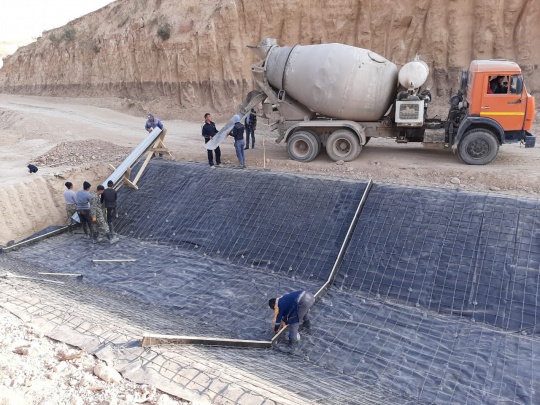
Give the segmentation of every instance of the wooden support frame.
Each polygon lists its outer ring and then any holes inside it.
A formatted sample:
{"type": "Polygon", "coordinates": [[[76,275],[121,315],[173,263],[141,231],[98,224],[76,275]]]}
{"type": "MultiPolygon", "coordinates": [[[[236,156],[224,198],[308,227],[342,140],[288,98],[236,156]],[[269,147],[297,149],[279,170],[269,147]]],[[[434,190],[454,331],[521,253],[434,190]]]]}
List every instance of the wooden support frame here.
{"type": "Polygon", "coordinates": [[[124,180],[128,186],[138,189],[137,184],[139,180],[151,159],[156,153],[165,153],[172,157],[173,155],[163,142],[167,131],[165,127],[162,132],[152,147],[148,150],[147,155],[141,167],[132,181],[129,180],[130,175],[125,176],[124,180]]]}
{"type": "MultiPolygon", "coordinates": [[[[173,156],[170,150],[166,146],[163,141],[167,132],[165,127],[159,136],[152,146],[152,147],[147,150],[147,154],[145,159],[142,165],[138,171],[134,179],[130,180],[132,169],[132,167],[128,168],[124,174],[122,181],[117,184],[125,184],[130,187],[138,190],[137,184],[139,180],[151,159],[156,153],[163,153],[168,154],[172,159],[173,156]]],[[[109,164],[109,166],[114,172],[116,169],[113,165],[109,164]]]]}

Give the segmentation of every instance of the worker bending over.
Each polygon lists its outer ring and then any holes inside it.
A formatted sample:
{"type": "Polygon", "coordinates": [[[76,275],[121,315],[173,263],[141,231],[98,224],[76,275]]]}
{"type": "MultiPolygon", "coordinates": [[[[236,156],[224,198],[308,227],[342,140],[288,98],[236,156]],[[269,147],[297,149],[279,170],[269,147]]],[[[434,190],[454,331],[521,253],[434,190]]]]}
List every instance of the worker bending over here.
{"type": "Polygon", "coordinates": [[[289,348],[294,350],[300,338],[298,331],[302,321],[304,328],[309,329],[310,325],[309,314],[310,308],[314,305],[315,299],[312,293],[300,290],[282,296],[278,298],[271,298],[269,301],[270,308],[274,310],[275,314],[274,321],[274,332],[277,333],[284,325],[289,325],[289,348]]]}

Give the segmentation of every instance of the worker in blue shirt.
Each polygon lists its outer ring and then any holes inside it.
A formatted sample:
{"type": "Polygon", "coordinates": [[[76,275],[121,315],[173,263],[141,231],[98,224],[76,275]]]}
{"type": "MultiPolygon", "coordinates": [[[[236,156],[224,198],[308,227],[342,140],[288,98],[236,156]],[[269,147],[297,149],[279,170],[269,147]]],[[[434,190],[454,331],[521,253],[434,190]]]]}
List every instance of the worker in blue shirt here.
{"type": "Polygon", "coordinates": [[[145,126],[145,128],[148,132],[152,132],[155,127],[159,127],[162,131],[164,128],[163,123],[157,118],[152,114],[148,114],[147,116],[147,120],[145,126]]]}
{"type": "Polygon", "coordinates": [[[235,140],[234,144],[240,168],[245,169],[246,167],[246,162],[244,150],[244,125],[242,125],[240,115],[236,114],[233,118],[232,121],[234,124],[233,128],[226,134],[231,135],[235,140]]]}
{"type": "MultiPolygon", "coordinates": [[[[162,121],[161,121],[156,117],[152,114],[149,113],[147,116],[147,120],[145,125],[145,129],[150,133],[151,132],[157,127],[159,127],[164,133],[164,127],[162,121]]],[[[160,159],[163,155],[160,151],[159,155],[160,159]]]]}
{"type": "Polygon", "coordinates": [[[298,331],[301,322],[303,322],[303,327],[309,330],[310,326],[309,314],[310,308],[315,304],[315,299],[313,294],[307,291],[300,290],[282,296],[278,298],[271,298],[269,301],[270,308],[274,310],[274,332],[277,333],[284,325],[289,325],[289,349],[294,350],[300,338],[298,331]]]}
{"type": "Polygon", "coordinates": [[[79,190],[76,194],[76,204],[77,212],[85,234],[85,237],[94,239],[95,243],[97,240],[97,235],[94,231],[93,223],[91,215],[91,196],[89,192],[91,185],[88,181],[84,181],[83,186],[83,190],[79,190]]]}

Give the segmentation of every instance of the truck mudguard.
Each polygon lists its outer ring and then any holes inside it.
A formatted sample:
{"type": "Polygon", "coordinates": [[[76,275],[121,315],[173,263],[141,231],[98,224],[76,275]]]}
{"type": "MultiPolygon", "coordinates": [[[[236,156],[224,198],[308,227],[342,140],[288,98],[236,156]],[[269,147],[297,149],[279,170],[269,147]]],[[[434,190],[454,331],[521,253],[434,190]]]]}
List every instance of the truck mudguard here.
{"type": "Polygon", "coordinates": [[[498,140],[500,145],[501,144],[505,143],[505,134],[503,129],[501,125],[496,121],[490,118],[484,117],[470,116],[463,120],[460,125],[452,146],[455,148],[459,143],[465,132],[470,129],[479,127],[488,129],[494,133],[498,140]]]}

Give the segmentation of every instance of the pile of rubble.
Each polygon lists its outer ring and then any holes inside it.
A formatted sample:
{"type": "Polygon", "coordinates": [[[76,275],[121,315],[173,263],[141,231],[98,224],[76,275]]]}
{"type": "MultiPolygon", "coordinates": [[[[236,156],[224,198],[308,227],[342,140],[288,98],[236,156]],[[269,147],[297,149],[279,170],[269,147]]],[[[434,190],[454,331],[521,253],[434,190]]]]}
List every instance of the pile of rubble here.
{"type": "Polygon", "coordinates": [[[0,308],[0,351],[2,358],[0,365],[0,405],[29,404],[49,405],[62,404],[80,405],[87,404],[120,405],[142,404],[151,405],[180,405],[188,402],[168,395],[158,390],[153,385],[137,384],[126,380],[113,368],[103,363],[93,356],[74,347],[54,341],[46,337],[34,326],[23,322],[2,308],[0,308]]]}
{"type": "Polygon", "coordinates": [[[101,162],[110,163],[122,161],[130,152],[132,148],[119,146],[110,142],[94,139],[86,140],[66,142],[62,142],[57,145],[46,153],[38,157],[34,162],[39,166],[43,166],[56,167],[65,165],[72,166],[76,166],[88,163],[101,162]]]}

